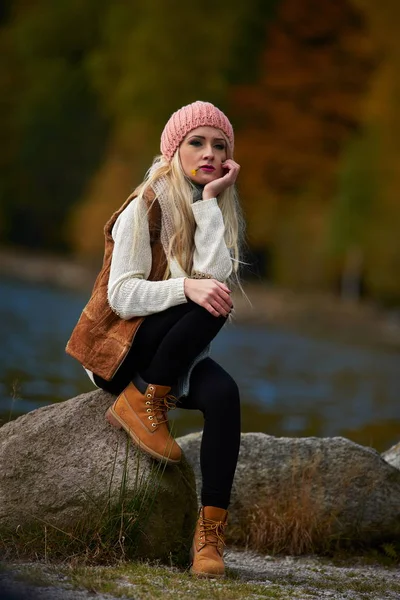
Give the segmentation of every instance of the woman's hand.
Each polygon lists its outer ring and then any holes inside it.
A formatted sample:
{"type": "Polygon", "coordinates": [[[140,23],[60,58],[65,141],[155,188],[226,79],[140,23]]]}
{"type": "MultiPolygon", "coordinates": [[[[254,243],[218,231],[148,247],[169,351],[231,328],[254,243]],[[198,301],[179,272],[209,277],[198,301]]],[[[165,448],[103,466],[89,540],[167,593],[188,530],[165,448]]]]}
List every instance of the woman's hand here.
{"type": "Polygon", "coordinates": [[[210,199],[216,197],[226,189],[230,186],[234,184],[236,180],[240,170],[240,165],[231,159],[227,159],[222,165],[224,170],[227,170],[227,173],[222,177],[210,182],[206,184],[203,190],[203,200],[210,199]]]}
{"type": "Polygon", "coordinates": [[[220,316],[227,317],[233,308],[233,304],[230,295],[231,292],[227,286],[215,279],[195,279],[185,278],[184,283],[184,290],[186,297],[209,311],[212,315],[218,317],[220,316]]]}

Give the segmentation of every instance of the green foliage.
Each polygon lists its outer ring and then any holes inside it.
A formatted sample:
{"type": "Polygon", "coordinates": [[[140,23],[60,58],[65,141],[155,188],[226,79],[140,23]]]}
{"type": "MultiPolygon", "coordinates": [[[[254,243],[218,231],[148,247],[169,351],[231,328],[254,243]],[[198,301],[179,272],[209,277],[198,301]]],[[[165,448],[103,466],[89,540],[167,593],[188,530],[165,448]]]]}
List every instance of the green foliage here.
{"type": "Polygon", "coordinates": [[[99,189],[109,185],[101,200],[104,214],[119,204],[112,192],[136,185],[158,150],[160,132],[170,114],[184,104],[200,99],[213,101],[230,115],[235,126],[238,153],[243,166],[240,181],[250,232],[257,246],[274,257],[273,278],[286,286],[333,286],[346,272],[357,271],[358,280],[372,296],[396,305],[400,296],[397,274],[400,251],[398,231],[398,103],[399,9],[393,0],[384,13],[370,0],[337,6],[323,0],[319,14],[300,0],[236,0],[207,7],[190,5],[176,0],[137,0],[130,2],[63,0],[8,0],[0,6],[0,136],[3,141],[0,147],[0,238],[3,243],[48,250],[77,251],[76,238],[93,223],[99,189]],[[296,196],[303,189],[309,190],[298,206],[296,196]]]}
{"type": "Polygon", "coordinates": [[[133,3],[115,3],[110,0],[66,1],[39,0],[31,4],[15,0],[4,14],[4,26],[0,33],[0,95],[2,102],[0,113],[0,135],[9,141],[0,151],[0,229],[5,242],[51,250],[68,250],[69,240],[64,233],[64,227],[73,208],[81,199],[93,175],[105,157],[109,138],[116,140],[118,148],[136,160],[142,172],[157,149],[161,128],[171,113],[182,105],[199,98],[213,101],[223,108],[227,106],[227,94],[230,80],[239,80],[244,69],[248,74],[256,63],[264,32],[264,23],[276,1],[251,0],[244,4],[236,0],[227,7],[218,3],[213,6],[211,19],[202,9],[173,0],[138,0],[133,3]]]}
{"type": "Polygon", "coordinates": [[[83,12],[81,3],[64,1],[56,4],[42,0],[29,9],[17,10],[7,29],[0,30],[0,45],[8,50],[0,55],[0,86],[5,112],[1,110],[0,135],[8,136],[9,148],[3,148],[0,158],[0,195],[2,207],[3,233],[8,240],[21,245],[50,249],[66,249],[66,241],[63,237],[63,222],[72,205],[78,201],[89,176],[100,160],[107,133],[106,120],[99,115],[96,99],[86,71],[85,55],[96,40],[96,21],[92,15],[97,3],[87,2],[83,12]],[[13,76],[5,77],[10,61],[14,68],[13,76]]]}
{"type": "Polygon", "coordinates": [[[392,543],[386,543],[382,545],[382,549],[384,553],[388,558],[394,562],[399,562],[400,560],[400,542],[394,543],[396,542],[392,543]]]}
{"type": "Polygon", "coordinates": [[[267,34],[267,26],[274,17],[280,0],[252,0],[252,2],[241,3],[241,14],[237,16],[235,38],[232,44],[231,59],[226,74],[229,83],[234,85],[250,83],[256,80],[260,75],[263,67],[261,57],[266,44],[267,34]]]}
{"type": "Polygon", "coordinates": [[[378,168],[379,164],[379,138],[375,129],[371,128],[349,141],[342,155],[337,183],[337,188],[332,205],[331,228],[330,244],[333,252],[342,254],[355,245],[362,245],[365,241],[366,232],[370,224],[370,215],[372,206],[379,198],[378,184],[379,178],[378,168]]]}
{"type": "Polygon", "coordinates": [[[260,39],[264,40],[266,19],[269,15],[269,6],[275,4],[275,0],[265,3],[254,0],[244,3],[236,1],[230,3],[229,10],[223,3],[214,3],[212,10],[212,18],[207,18],[203,10],[175,0],[139,0],[134,3],[111,4],[105,13],[102,30],[102,41],[89,58],[90,70],[102,103],[113,120],[117,133],[127,128],[135,134],[145,128],[148,135],[138,137],[138,141],[145,144],[144,150],[157,148],[161,129],[172,112],[181,106],[197,99],[206,99],[224,108],[227,106],[229,87],[234,80],[238,80],[257,63],[260,39]],[[243,53],[244,39],[248,42],[247,51],[243,53]],[[256,39],[253,43],[255,21],[257,25],[256,39]]]}

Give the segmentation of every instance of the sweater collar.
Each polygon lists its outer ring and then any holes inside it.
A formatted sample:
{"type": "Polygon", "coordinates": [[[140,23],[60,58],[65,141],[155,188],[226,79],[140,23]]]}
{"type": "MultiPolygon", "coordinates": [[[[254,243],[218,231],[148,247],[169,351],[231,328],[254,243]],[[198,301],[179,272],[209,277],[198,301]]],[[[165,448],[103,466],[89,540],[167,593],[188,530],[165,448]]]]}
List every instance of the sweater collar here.
{"type": "Polygon", "coordinates": [[[205,186],[192,182],[193,190],[193,202],[196,202],[202,200],[203,191],[205,186]]]}

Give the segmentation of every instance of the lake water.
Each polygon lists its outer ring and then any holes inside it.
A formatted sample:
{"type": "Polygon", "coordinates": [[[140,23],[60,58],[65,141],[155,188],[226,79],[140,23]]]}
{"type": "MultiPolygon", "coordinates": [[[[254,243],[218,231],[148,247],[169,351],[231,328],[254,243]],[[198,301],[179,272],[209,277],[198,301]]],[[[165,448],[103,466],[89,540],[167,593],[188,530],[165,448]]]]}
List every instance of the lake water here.
{"type": "MultiPolygon", "coordinates": [[[[240,387],[243,407],[242,431],[259,431],[278,436],[344,436],[382,451],[400,440],[400,354],[377,349],[344,345],[328,339],[322,340],[268,327],[228,324],[212,344],[212,357],[234,376],[240,387]]],[[[2,423],[34,409],[55,402],[60,402],[94,388],[80,365],[65,353],[64,348],[69,335],[87,299],[86,294],[6,280],[0,281],[0,315],[1,331],[0,362],[0,418],[2,423]]],[[[178,435],[201,429],[202,416],[191,411],[177,410],[172,415],[178,435]]]]}

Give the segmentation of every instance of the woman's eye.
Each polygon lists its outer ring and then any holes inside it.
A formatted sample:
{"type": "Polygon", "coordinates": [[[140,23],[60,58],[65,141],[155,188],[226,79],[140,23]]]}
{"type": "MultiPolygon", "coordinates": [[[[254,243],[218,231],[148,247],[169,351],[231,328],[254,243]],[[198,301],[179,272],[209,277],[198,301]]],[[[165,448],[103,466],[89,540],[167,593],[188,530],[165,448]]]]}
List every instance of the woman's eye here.
{"type": "Polygon", "coordinates": [[[216,149],[221,150],[225,150],[225,145],[221,143],[222,144],[216,144],[215,147],[216,149]]]}
{"type": "Polygon", "coordinates": [[[201,144],[202,143],[198,140],[191,140],[190,139],[189,144],[195,146],[200,146],[201,144]]]}

